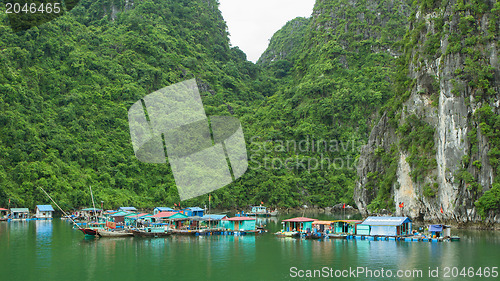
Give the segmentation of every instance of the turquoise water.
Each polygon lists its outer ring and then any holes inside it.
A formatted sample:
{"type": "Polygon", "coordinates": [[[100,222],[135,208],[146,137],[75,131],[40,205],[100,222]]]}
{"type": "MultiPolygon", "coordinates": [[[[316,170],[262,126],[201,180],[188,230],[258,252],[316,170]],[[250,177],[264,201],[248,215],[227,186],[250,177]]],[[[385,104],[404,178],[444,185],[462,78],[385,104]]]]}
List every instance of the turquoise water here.
{"type": "MultiPolygon", "coordinates": [[[[500,280],[490,274],[489,278],[475,276],[479,268],[498,267],[500,259],[500,236],[498,232],[490,231],[456,230],[451,233],[461,236],[461,241],[440,243],[383,241],[329,240],[322,241],[274,237],[271,233],[255,236],[168,237],[151,239],[145,238],[115,238],[85,239],[79,231],[72,229],[70,223],[56,219],[52,221],[0,222],[0,275],[3,280],[330,280],[334,279],[351,280],[500,280]],[[373,277],[383,269],[385,274],[389,269],[395,275],[398,270],[422,270],[422,276],[403,278],[373,277]],[[357,277],[335,278],[335,270],[359,269],[358,267],[372,270],[372,277],[361,274],[357,277]],[[474,277],[453,276],[464,268],[474,267],[474,277]],[[306,278],[292,276],[308,273],[304,270],[316,270],[316,277],[306,278]],[[428,278],[429,267],[434,270],[439,267],[439,278],[428,278]],[[325,274],[325,268],[333,270],[333,277],[325,274]],[[450,267],[449,278],[444,278],[446,267],[450,267]],[[451,268],[457,266],[458,272],[451,268]]],[[[267,221],[270,232],[280,229],[279,221],[267,221]]]]}

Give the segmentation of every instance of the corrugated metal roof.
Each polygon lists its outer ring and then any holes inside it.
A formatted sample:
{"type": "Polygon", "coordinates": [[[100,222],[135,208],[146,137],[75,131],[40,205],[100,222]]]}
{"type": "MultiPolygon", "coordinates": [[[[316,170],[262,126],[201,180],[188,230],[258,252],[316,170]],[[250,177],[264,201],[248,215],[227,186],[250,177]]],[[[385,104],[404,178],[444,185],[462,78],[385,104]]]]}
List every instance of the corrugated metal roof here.
{"type": "Polygon", "coordinates": [[[115,217],[124,216],[128,214],[129,214],[129,212],[121,211],[119,212],[118,212],[114,214],[111,215],[111,217],[115,217]]]}
{"type": "Polygon", "coordinates": [[[204,211],[204,209],[197,207],[187,207],[189,208],[185,208],[190,210],[193,211],[204,211]]]}
{"type": "Polygon", "coordinates": [[[295,217],[297,218],[286,219],[288,220],[283,220],[283,222],[308,222],[317,221],[317,219],[313,219],[304,217],[295,217]]]}
{"type": "Polygon", "coordinates": [[[2,208],[0,208],[0,211],[8,211],[8,209],[2,208]]]}
{"type": "Polygon", "coordinates": [[[50,211],[54,211],[53,207],[50,205],[37,205],[36,208],[37,206],[38,210],[43,212],[50,211]]]}
{"type": "Polygon", "coordinates": [[[336,220],[333,222],[343,222],[351,224],[352,223],[360,223],[363,221],[361,220],[336,220]]]}
{"type": "Polygon", "coordinates": [[[178,214],[178,212],[161,212],[156,214],[151,216],[151,217],[156,218],[167,218],[172,216],[176,214],[178,214]]]}
{"type": "Polygon", "coordinates": [[[29,209],[27,208],[11,208],[11,212],[23,212],[23,213],[25,212],[29,212],[29,209]]]}
{"type": "Polygon", "coordinates": [[[437,225],[429,225],[429,231],[431,232],[435,231],[433,232],[440,232],[444,230],[442,229],[450,228],[450,226],[446,225],[439,224],[437,225]]]}
{"type": "Polygon", "coordinates": [[[134,215],[132,216],[127,217],[129,218],[138,218],[147,216],[151,216],[150,214],[146,213],[141,213],[139,214],[134,215]]]}
{"type": "Polygon", "coordinates": [[[174,211],[174,209],[167,207],[157,207],[154,209],[157,209],[161,211],[166,211],[164,212],[169,211],[174,211]]]}
{"type": "Polygon", "coordinates": [[[400,225],[404,223],[411,222],[411,220],[407,217],[368,217],[368,218],[364,220],[362,224],[367,225],[378,225],[395,226],[400,225]]]}
{"type": "Polygon", "coordinates": [[[225,218],[226,217],[228,216],[224,215],[218,215],[214,214],[210,214],[208,215],[204,215],[202,218],[206,220],[221,220],[225,218]]]}
{"type": "Polygon", "coordinates": [[[441,232],[443,230],[443,226],[441,225],[430,225],[429,227],[429,231],[431,232],[435,231],[433,232],[441,232]]]}
{"type": "Polygon", "coordinates": [[[313,224],[318,225],[329,225],[335,222],[333,221],[314,221],[313,224]]]}
{"type": "Polygon", "coordinates": [[[136,211],[138,210],[134,207],[120,207],[119,210],[128,211],[136,211]]]}
{"type": "Polygon", "coordinates": [[[252,220],[256,220],[255,218],[247,217],[234,217],[230,218],[226,218],[222,220],[231,221],[243,221],[252,220]]]}
{"type": "Polygon", "coordinates": [[[97,208],[86,208],[81,210],[82,211],[95,211],[93,210],[97,211],[101,211],[101,209],[97,208]]]}

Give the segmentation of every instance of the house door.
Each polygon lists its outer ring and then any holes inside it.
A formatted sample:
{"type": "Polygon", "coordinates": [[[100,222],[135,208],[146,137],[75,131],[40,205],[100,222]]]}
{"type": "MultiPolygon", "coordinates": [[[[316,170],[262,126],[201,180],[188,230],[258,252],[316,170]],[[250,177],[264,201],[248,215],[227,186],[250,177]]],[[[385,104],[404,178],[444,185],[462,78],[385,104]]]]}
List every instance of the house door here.
{"type": "Polygon", "coordinates": [[[240,226],[238,221],[236,221],[235,224],[234,229],[235,231],[239,231],[239,226],[240,226]]]}

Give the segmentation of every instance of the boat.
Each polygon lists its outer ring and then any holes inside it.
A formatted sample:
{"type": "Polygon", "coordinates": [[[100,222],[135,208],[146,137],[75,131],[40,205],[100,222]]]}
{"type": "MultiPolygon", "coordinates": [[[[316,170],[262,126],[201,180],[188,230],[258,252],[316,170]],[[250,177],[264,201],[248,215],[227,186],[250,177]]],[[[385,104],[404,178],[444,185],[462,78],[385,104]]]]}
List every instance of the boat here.
{"type": "Polygon", "coordinates": [[[97,233],[100,237],[130,237],[135,235],[131,232],[127,230],[119,230],[103,229],[99,229],[98,228],[97,233]]]}
{"type": "Polygon", "coordinates": [[[305,235],[305,239],[321,239],[322,237],[323,236],[319,233],[309,233],[305,235]]]}
{"type": "Polygon", "coordinates": [[[266,207],[261,205],[259,206],[252,206],[252,209],[250,213],[247,213],[248,216],[264,216],[262,217],[276,216],[278,215],[278,211],[276,210],[272,211],[268,211],[270,210],[266,207]]]}
{"type": "Polygon", "coordinates": [[[330,234],[326,234],[326,238],[327,237],[331,239],[347,239],[348,234],[332,233],[328,233],[330,234]]]}
{"type": "Polygon", "coordinates": [[[280,231],[273,234],[277,236],[278,237],[296,237],[296,238],[300,237],[300,233],[297,231],[280,231]]]}
{"type": "Polygon", "coordinates": [[[131,230],[133,236],[138,237],[163,237],[171,235],[172,233],[166,230],[163,230],[163,232],[157,231],[152,231],[152,229],[151,228],[147,228],[145,229],[135,229],[131,230]]]}
{"type": "Polygon", "coordinates": [[[83,232],[86,236],[94,236],[94,237],[98,235],[98,230],[103,229],[104,229],[105,225],[104,223],[88,223],[86,227],[79,227],[78,229],[83,232]]]}
{"type": "Polygon", "coordinates": [[[191,235],[202,234],[208,231],[202,230],[197,230],[179,229],[175,229],[171,231],[173,234],[182,235],[191,235]]]}

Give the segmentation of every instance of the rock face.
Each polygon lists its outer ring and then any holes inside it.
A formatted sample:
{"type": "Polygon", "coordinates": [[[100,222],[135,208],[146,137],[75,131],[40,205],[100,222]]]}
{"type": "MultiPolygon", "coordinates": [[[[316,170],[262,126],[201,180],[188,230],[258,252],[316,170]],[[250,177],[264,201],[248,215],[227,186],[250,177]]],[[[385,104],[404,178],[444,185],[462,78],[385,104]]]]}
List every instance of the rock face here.
{"type": "Polygon", "coordinates": [[[482,219],[474,203],[487,191],[491,189],[495,179],[495,170],[490,163],[491,140],[483,134],[477,112],[482,107],[489,106],[494,114],[499,115],[500,83],[500,72],[498,68],[499,29],[498,12],[499,3],[495,0],[483,1],[479,7],[474,6],[477,1],[451,1],[442,6],[413,6],[414,13],[410,18],[410,27],[405,40],[405,57],[401,68],[407,72],[408,83],[403,86],[399,96],[395,98],[372,131],[367,145],[362,148],[357,171],[359,177],[354,194],[356,204],[362,213],[367,214],[378,211],[374,202],[380,192],[384,192],[381,188],[383,179],[389,179],[390,184],[385,203],[398,215],[403,215],[428,221],[444,221],[461,224],[480,223],[487,224],[500,223],[498,209],[489,211],[482,219]],[[401,144],[408,136],[406,131],[401,129],[412,115],[428,128],[433,128],[432,143],[427,146],[429,164],[424,171],[416,169],[415,160],[419,145],[406,149],[401,144]],[[382,163],[381,157],[392,150],[391,161],[382,163]]]}
{"type": "Polygon", "coordinates": [[[309,19],[299,17],[290,21],[277,32],[273,36],[268,47],[258,60],[258,63],[265,65],[274,61],[285,60],[293,60],[303,43],[309,22],[309,19]]]}

